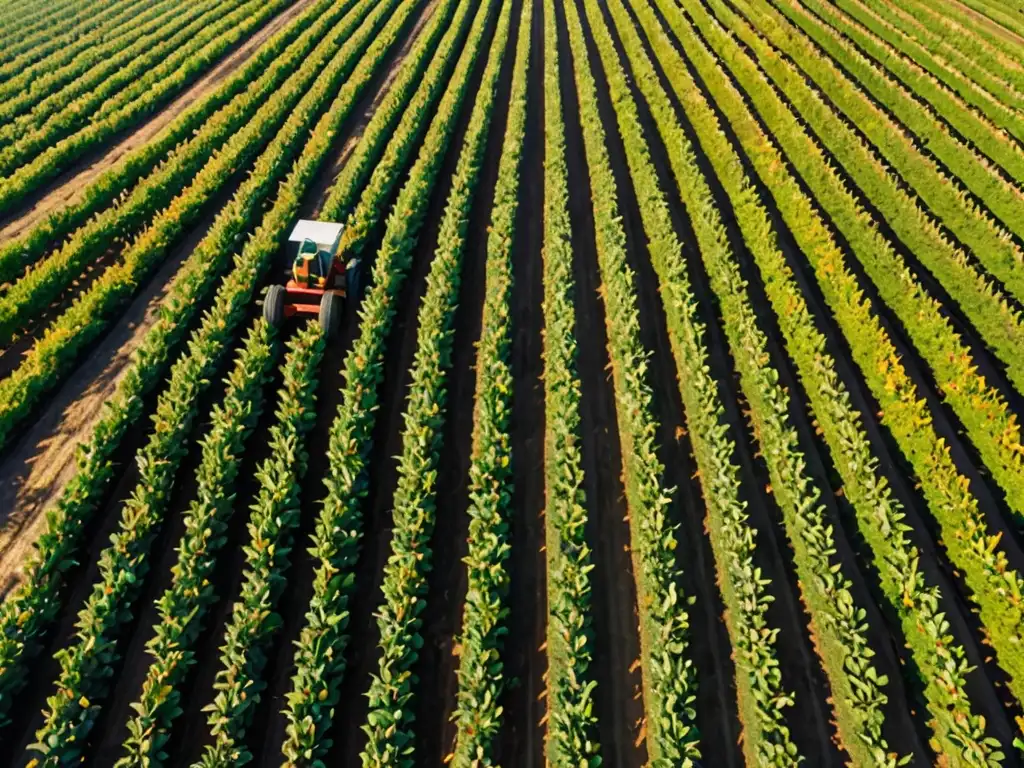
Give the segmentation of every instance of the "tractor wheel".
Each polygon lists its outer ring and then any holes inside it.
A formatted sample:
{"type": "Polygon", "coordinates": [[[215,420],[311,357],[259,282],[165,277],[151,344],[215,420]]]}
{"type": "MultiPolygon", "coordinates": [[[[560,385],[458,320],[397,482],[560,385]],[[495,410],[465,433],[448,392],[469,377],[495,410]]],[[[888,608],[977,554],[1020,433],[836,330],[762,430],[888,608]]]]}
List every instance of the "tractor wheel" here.
{"type": "Polygon", "coordinates": [[[263,318],[272,326],[279,326],[284,319],[285,289],[280,285],[275,284],[270,286],[265,297],[263,304],[263,318]]]}
{"type": "Polygon", "coordinates": [[[342,313],[342,300],[338,295],[332,292],[325,292],[322,297],[319,312],[319,323],[326,339],[334,336],[340,324],[342,313]]]}
{"type": "Polygon", "coordinates": [[[358,306],[360,296],[359,293],[361,286],[361,264],[357,261],[349,266],[346,271],[346,292],[348,300],[353,303],[354,306],[358,306]]]}

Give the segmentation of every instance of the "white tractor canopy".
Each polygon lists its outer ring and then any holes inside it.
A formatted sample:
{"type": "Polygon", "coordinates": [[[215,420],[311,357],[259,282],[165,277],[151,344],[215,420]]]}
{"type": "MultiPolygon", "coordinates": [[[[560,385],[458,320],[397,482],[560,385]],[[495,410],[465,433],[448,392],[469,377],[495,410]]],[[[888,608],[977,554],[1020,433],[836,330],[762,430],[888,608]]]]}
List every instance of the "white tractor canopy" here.
{"type": "Polygon", "coordinates": [[[289,243],[299,247],[304,240],[308,239],[316,243],[319,249],[328,253],[332,256],[336,254],[344,226],[339,223],[323,221],[299,220],[289,236],[289,243]]]}

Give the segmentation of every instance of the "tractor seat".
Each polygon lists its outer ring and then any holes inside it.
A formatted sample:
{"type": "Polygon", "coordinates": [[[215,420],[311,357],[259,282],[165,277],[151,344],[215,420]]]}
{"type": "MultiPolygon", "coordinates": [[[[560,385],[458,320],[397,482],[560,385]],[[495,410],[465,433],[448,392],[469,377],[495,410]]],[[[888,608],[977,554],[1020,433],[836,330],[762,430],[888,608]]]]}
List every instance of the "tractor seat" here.
{"type": "Polygon", "coordinates": [[[315,242],[307,238],[303,240],[299,248],[292,266],[292,277],[296,283],[310,287],[322,287],[327,277],[330,255],[320,249],[315,242]]]}

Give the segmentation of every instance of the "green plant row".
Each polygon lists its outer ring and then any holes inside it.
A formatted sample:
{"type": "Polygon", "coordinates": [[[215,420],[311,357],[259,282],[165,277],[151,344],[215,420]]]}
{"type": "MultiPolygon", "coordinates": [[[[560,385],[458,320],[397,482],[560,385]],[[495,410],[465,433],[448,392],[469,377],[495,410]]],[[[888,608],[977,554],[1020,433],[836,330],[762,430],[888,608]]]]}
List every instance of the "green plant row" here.
{"type": "Polygon", "coordinates": [[[222,401],[213,407],[210,427],[201,441],[202,457],[198,470],[195,497],[183,517],[185,531],[177,547],[178,559],[172,570],[172,583],[157,601],[159,619],[154,623],[154,636],[146,645],[152,659],[141,692],[132,707],[136,713],[127,724],[129,734],[124,743],[124,755],[116,764],[122,768],[143,765],[158,768],[168,759],[162,748],[169,738],[171,723],[182,713],[180,686],[196,660],[193,647],[201,631],[206,612],[218,599],[210,580],[218,554],[226,542],[226,531],[236,505],[235,486],[245,446],[262,412],[265,388],[278,355],[274,329],[261,319],[251,327],[234,373],[226,379],[227,390],[222,401]],[[240,375],[254,367],[243,360],[257,355],[262,358],[262,377],[240,375]]]}
{"type": "MultiPolygon", "coordinates": [[[[81,95],[65,105],[60,104],[61,93],[52,100],[57,109],[52,115],[46,111],[47,105],[40,105],[40,121],[35,121],[32,112],[0,128],[0,175],[9,176],[43,152],[83,127],[104,120],[118,109],[155,90],[154,85],[187,63],[209,44],[221,52],[228,49],[219,45],[219,38],[255,10],[254,0],[228,0],[222,16],[216,6],[205,0],[195,4],[182,15],[187,25],[180,29],[174,24],[169,25],[174,34],[156,46],[151,53],[139,57],[121,69],[118,74],[91,91],[81,95]],[[127,87],[117,91],[126,82],[127,87]]],[[[216,60],[210,57],[208,64],[216,60]]]]}
{"type": "Polygon", "coordinates": [[[545,546],[547,608],[545,693],[547,730],[544,749],[549,765],[597,766],[601,762],[598,721],[594,710],[596,682],[590,669],[593,662],[592,599],[592,550],[587,541],[586,526],[588,522],[580,432],[581,384],[577,369],[575,289],[563,105],[560,88],[557,22],[553,0],[544,0],[544,72],[544,227],[542,255],[544,420],[545,546]]]}
{"type": "MultiPolygon", "coordinates": [[[[207,385],[215,355],[198,352],[176,362],[169,387],[160,398],[154,420],[156,428],[139,461],[143,476],[122,516],[120,533],[116,534],[113,545],[101,554],[101,579],[80,615],[78,644],[60,653],[61,672],[56,685],[58,693],[49,699],[45,725],[36,733],[39,744],[45,746],[57,741],[57,750],[66,750],[68,744],[82,744],[100,710],[97,701],[106,695],[105,676],[117,654],[117,637],[122,624],[129,619],[132,605],[138,595],[137,585],[148,571],[150,551],[161,526],[178,467],[186,451],[189,433],[199,407],[198,396],[207,385]]],[[[389,36],[379,28],[398,1],[387,3],[378,3],[355,36],[344,47],[291,117],[270,151],[276,172],[267,172],[269,179],[253,176],[235,196],[250,196],[250,206],[262,203],[300,150],[308,131],[370,41],[381,31],[378,42],[389,36]],[[252,186],[265,191],[263,196],[252,194],[252,186]]],[[[221,226],[238,226],[236,237],[244,231],[245,217],[222,220],[221,226]]],[[[391,37],[396,38],[406,18],[392,19],[391,37]]]]}
{"type": "MultiPolygon", "coordinates": [[[[1011,676],[1010,688],[1019,698],[1024,677],[1020,654],[1016,651],[1024,624],[1024,607],[1019,596],[1024,585],[1008,564],[1005,553],[999,548],[999,536],[990,536],[985,518],[969,490],[969,481],[958,473],[950,455],[949,446],[935,433],[928,407],[897,357],[896,350],[845,263],[844,256],[811,199],[804,194],[797,179],[782,170],[785,166],[782,154],[760,128],[714,58],[678,14],[668,22],[729,121],[757,173],[770,192],[803,254],[808,258],[826,300],[851,349],[855,361],[882,410],[880,417],[913,467],[930,510],[942,529],[941,541],[955,566],[962,572],[998,660],[1011,676]]],[[[984,723],[979,720],[961,725],[971,726],[970,741],[976,763],[982,764],[995,745],[984,739],[984,723]]],[[[944,666],[952,675],[958,672],[952,657],[944,666]]],[[[894,539],[893,531],[907,532],[910,528],[894,528],[883,535],[894,539]]],[[[667,0],[658,0],[665,10],[672,7],[667,0]]],[[[941,624],[931,630],[942,634],[946,627],[941,624]]]]}
{"type": "Polygon", "coordinates": [[[46,251],[95,215],[101,213],[121,199],[122,195],[150,172],[172,151],[202,129],[215,113],[250,88],[254,94],[265,84],[264,74],[279,57],[291,59],[310,51],[317,39],[305,39],[304,34],[334,5],[333,0],[317,0],[311,7],[268,41],[236,75],[169,124],[153,139],[129,154],[87,187],[81,202],[69,205],[53,213],[24,236],[0,246],[0,284],[12,281],[27,267],[42,257],[46,251]]]}
{"type": "Polygon", "coordinates": [[[411,161],[419,140],[429,124],[428,117],[437,105],[470,27],[472,5],[446,1],[444,19],[438,18],[432,35],[444,34],[436,54],[417,48],[417,56],[406,59],[416,66],[403,66],[384,99],[377,107],[360,140],[335,180],[321,210],[321,217],[331,220],[346,222],[339,251],[360,255],[370,236],[370,230],[385,217],[387,200],[411,161]],[[453,8],[456,13],[447,31],[439,25],[451,15],[453,8]]]}
{"type": "Polygon", "coordinates": [[[0,343],[6,342],[42,312],[82,273],[86,266],[107,251],[113,242],[124,241],[136,233],[136,242],[129,246],[124,258],[129,261],[141,242],[152,250],[154,233],[159,233],[166,246],[173,242],[172,234],[187,225],[218,188],[203,183],[215,168],[222,169],[216,178],[222,183],[258,151],[261,141],[267,141],[322,70],[371,10],[371,3],[345,0],[326,12],[310,26],[303,40],[273,62],[257,83],[212,116],[186,142],[179,144],[151,175],[141,181],[119,204],[103,211],[78,230],[61,247],[15,282],[0,298],[0,343]]]}
{"type": "MultiPolygon", "coordinates": [[[[311,538],[310,552],[315,558],[313,592],[296,647],[291,690],[287,695],[287,735],[282,749],[287,766],[318,765],[332,742],[328,734],[339,699],[339,687],[345,670],[349,603],[355,586],[354,566],[357,560],[361,535],[361,502],[368,489],[367,462],[377,411],[377,389],[382,378],[387,339],[395,312],[395,303],[409,271],[413,250],[428,209],[429,200],[454,132],[457,116],[468,91],[470,75],[481,49],[492,4],[478,4],[471,30],[442,99],[436,109],[416,159],[388,217],[383,239],[372,267],[371,287],[361,304],[359,333],[345,359],[342,401],[332,426],[329,444],[330,470],[324,482],[328,489],[311,538]]],[[[438,47],[436,55],[451,56],[457,51],[438,47]]],[[[386,154],[383,162],[391,162],[392,155],[386,154]]],[[[394,140],[404,141],[397,131],[394,140]]]]}
{"type": "MultiPolygon", "coordinates": [[[[245,167],[275,133],[292,103],[280,89],[273,99],[262,106],[254,118],[230,138],[202,169],[190,185],[177,195],[122,255],[122,261],[104,272],[46,331],[35,343],[18,369],[0,383],[0,394],[8,399],[0,408],[0,434],[6,440],[10,431],[61,378],[93,339],[103,331],[112,318],[114,310],[130,297],[141,283],[161,262],[171,244],[199,215],[203,207],[240,167],[245,167]]],[[[318,78],[338,81],[352,71],[369,41],[364,34],[351,37],[318,78]]],[[[287,88],[301,94],[307,84],[302,76],[295,76],[287,88]]],[[[387,19],[379,13],[370,16],[379,27],[387,19]]],[[[363,8],[372,2],[361,0],[363,8]]]]}
{"type": "Polygon", "coordinates": [[[0,66],[0,99],[7,100],[29,91],[38,93],[37,81],[66,82],[65,73],[75,72],[77,60],[80,56],[95,61],[94,50],[103,48],[118,41],[123,35],[133,33],[155,15],[177,6],[180,0],[132,0],[128,3],[116,6],[110,14],[104,13],[102,21],[92,33],[78,35],[71,33],[55,37],[50,29],[49,41],[60,40],[53,52],[30,64],[14,60],[0,66]]]}
{"type": "Polygon", "coordinates": [[[929,25],[909,12],[909,8],[886,5],[883,0],[863,0],[873,11],[891,22],[904,37],[916,39],[941,61],[948,62],[950,68],[962,74],[998,98],[1000,102],[1019,113],[1018,105],[1022,97],[1021,91],[1012,83],[995,71],[995,67],[971,57],[958,47],[947,31],[929,25]]]}
{"type": "Polygon", "coordinates": [[[975,11],[976,15],[968,13],[957,14],[964,24],[982,38],[1011,57],[1019,57],[1024,47],[1024,22],[1019,21],[1013,14],[1008,14],[997,5],[979,0],[963,0],[963,5],[975,11]],[[1017,40],[999,33],[1006,30],[1011,31],[1017,40]],[[992,29],[994,27],[1003,27],[999,31],[992,29]]]}
{"type": "MultiPolygon", "coordinates": [[[[1024,200],[1018,183],[1024,181],[1024,153],[1017,141],[965,107],[961,101],[935,83],[934,79],[901,59],[897,52],[880,45],[838,9],[831,10],[815,0],[800,10],[787,0],[773,0],[773,4],[808,37],[803,36],[766,2],[758,2],[760,20],[769,17],[793,31],[801,49],[821,59],[823,50],[841,64],[896,117],[889,119],[861,93],[843,109],[858,126],[869,111],[880,116],[900,134],[910,131],[968,189],[973,192],[1001,224],[990,225],[999,233],[1003,227],[1022,235],[1024,226],[1018,221],[1024,211],[1024,200]],[[896,76],[892,77],[870,57],[882,58],[896,76]],[[966,143],[953,135],[950,126],[966,138],[966,143]],[[896,120],[907,129],[898,132],[896,120]]],[[[987,218],[972,205],[953,196],[952,180],[943,178],[947,186],[916,184],[921,196],[939,201],[938,191],[946,191],[946,206],[960,205],[960,216],[944,215],[951,229],[959,234],[958,219],[987,218]]],[[[843,76],[835,88],[826,81],[818,82],[827,93],[848,92],[847,78],[843,76]]],[[[960,238],[980,251],[985,241],[970,239],[965,231],[960,238]]],[[[899,168],[901,153],[893,153],[889,161],[899,168]]],[[[807,71],[816,68],[806,52],[802,60],[811,62],[807,71]]],[[[1017,267],[1024,259],[1017,250],[1017,267]]],[[[942,210],[937,201],[932,203],[938,212],[942,210]]],[[[903,154],[914,152],[911,144],[903,154]]],[[[998,243],[988,243],[986,247],[998,247],[998,243]]],[[[879,135],[873,127],[868,134],[879,135]]],[[[884,142],[877,142],[884,152],[884,142]]],[[[837,71],[830,65],[828,73],[837,71]]]]}
{"type": "MultiPolygon", "coordinates": [[[[54,17],[63,12],[69,12],[73,15],[68,21],[68,26],[74,26],[74,14],[82,10],[80,6],[89,6],[89,2],[78,4],[65,0],[56,0],[48,8],[30,3],[13,3],[5,0],[0,17],[0,42],[10,43],[10,39],[16,37],[22,40],[29,37],[39,29],[40,25],[45,23],[45,16],[51,13],[54,17]]],[[[0,61],[14,55],[3,48],[0,52],[0,61]]]]}
{"type": "Polygon", "coordinates": [[[962,25],[962,16],[950,17],[924,0],[914,0],[903,5],[904,9],[935,34],[945,38],[958,50],[984,68],[1012,84],[1018,92],[1024,92],[1024,67],[1015,56],[1009,56],[978,37],[962,25]]]}
{"type": "MultiPolygon", "coordinates": [[[[928,585],[916,566],[920,553],[908,539],[904,513],[877,473],[878,464],[842,381],[836,376],[834,360],[827,354],[825,337],[819,331],[777,245],[772,225],[736,154],[721,131],[716,117],[686,71],[685,66],[647,5],[634,4],[653,49],[732,202],[742,234],[760,268],[787,345],[844,482],[844,492],[855,508],[860,529],[871,546],[889,603],[900,618],[907,643],[927,683],[925,691],[939,752],[953,764],[966,758],[966,765],[985,765],[969,758],[969,754],[986,755],[988,746],[976,744],[977,733],[984,737],[983,724],[973,715],[963,684],[969,670],[962,647],[948,635],[948,624],[940,612],[938,587],[928,585]]],[[[636,81],[649,104],[671,158],[681,194],[693,221],[702,254],[714,281],[735,284],[732,294],[746,307],[736,314],[750,314],[751,308],[727,240],[711,189],[696,163],[693,149],[620,1],[608,3],[635,71],[646,73],[636,81]]],[[[747,358],[760,347],[732,344],[732,349],[747,358]]],[[[728,323],[735,309],[723,303],[722,312],[728,323]]],[[[859,746],[845,742],[852,757],[859,746]]],[[[889,758],[878,754],[880,765],[889,758]]]]}
{"type": "Polygon", "coordinates": [[[0,146],[8,146],[21,135],[45,122],[51,115],[65,108],[84,94],[113,93],[128,81],[123,74],[135,60],[144,58],[152,63],[160,60],[184,40],[188,39],[187,34],[177,35],[181,29],[211,8],[210,4],[200,3],[189,6],[175,0],[156,5],[120,27],[116,37],[100,45],[98,40],[67,66],[59,68],[50,63],[43,75],[31,77],[24,83],[21,76],[5,82],[0,92],[0,146]],[[2,94],[6,88],[16,88],[9,94],[2,94]]]}
{"type": "MultiPolygon", "coordinates": [[[[25,584],[3,604],[0,614],[0,713],[6,712],[24,681],[25,664],[35,654],[57,614],[64,575],[73,564],[82,529],[101,502],[113,471],[112,456],[131,424],[142,417],[142,397],[154,388],[201,301],[229,264],[243,234],[258,218],[267,197],[277,190],[277,200],[245,247],[191,343],[189,352],[203,359],[211,372],[220,365],[235,328],[244,319],[258,280],[284,241],[306,187],[317,171],[338,129],[380,67],[386,48],[394,42],[395,32],[386,26],[311,133],[309,128],[343,78],[334,66],[333,77],[321,78],[295,110],[270,148],[257,160],[253,173],[215,220],[213,227],[179,271],[161,310],[160,319],[146,335],[88,445],[78,453],[78,470],[48,518],[48,525],[29,564],[25,584]],[[295,170],[287,176],[289,161],[301,151],[295,170]]],[[[338,56],[358,58],[365,38],[378,33],[375,22],[387,7],[380,4],[361,29],[357,43],[346,46],[338,56]]],[[[176,363],[182,377],[196,364],[187,356],[176,363]]],[[[402,6],[395,24],[403,27],[412,9],[402,6]]],[[[181,428],[173,422],[163,424],[163,429],[181,428]]],[[[161,465],[172,475],[172,467],[161,465]]]]}
{"type": "Polygon", "coordinates": [[[476,387],[472,452],[469,471],[469,518],[468,551],[466,556],[467,586],[460,633],[457,642],[459,657],[456,709],[451,718],[458,726],[450,763],[455,768],[480,768],[494,765],[493,742],[502,724],[501,698],[506,684],[502,659],[503,639],[507,632],[509,575],[505,565],[510,552],[510,515],[512,511],[512,454],[510,434],[513,384],[510,357],[512,343],[511,312],[515,226],[520,191],[521,163],[526,125],[533,0],[524,0],[520,16],[508,111],[487,239],[485,293],[476,363],[476,387]]]}
{"type": "MultiPolygon", "coordinates": [[[[88,124],[69,136],[54,141],[42,131],[32,134],[38,152],[8,175],[0,179],[0,214],[9,211],[23,202],[26,196],[67,169],[72,162],[83,154],[101,146],[110,138],[153,112],[203,73],[226,52],[295,0],[268,0],[262,3],[250,0],[246,4],[224,17],[216,24],[197,34],[190,44],[179,49],[180,54],[169,58],[136,79],[132,87],[123,91],[117,98],[124,102],[116,109],[102,116],[93,115],[88,124]]],[[[17,144],[2,150],[1,154],[21,145],[17,144]]],[[[53,129],[60,132],[60,126],[55,124],[53,129]]]]}
{"type": "MultiPolygon", "coordinates": [[[[930,219],[925,206],[969,248],[981,265],[1003,282],[1008,292],[1020,299],[1024,296],[1024,255],[1007,231],[972,202],[957,181],[947,178],[933,160],[919,151],[911,137],[880,110],[799,32],[769,8],[762,12],[744,1],[739,5],[753,24],[799,63],[863,131],[889,164],[911,184],[911,192],[900,188],[897,175],[888,172],[869,145],[858,140],[855,133],[808,88],[793,65],[776,65],[765,58],[776,53],[751,31],[751,26],[728,14],[718,13],[742,38],[755,47],[763,67],[801,113],[815,127],[818,135],[889,221],[894,230],[939,278],[962,306],[975,309],[974,322],[990,336],[1005,327],[1019,326],[1019,318],[1005,306],[1000,290],[968,261],[968,257],[950,244],[939,225],[930,219]],[[984,323],[1001,313],[1000,323],[984,323]],[[973,298],[961,292],[973,285],[973,298]]],[[[1024,197],[1011,188],[1009,215],[1024,214],[1024,197]]],[[[1011,351],[1002,354],[1014,359],[1020,339],[1007,342],[1011,351]]],[[[995,336],[988,341],[999,346],[995,336]]]]}
{"type": "MultiPolygon", "coordinates": [[[[689,597],[681,592],[681,569],[676,557],[676,528],[669,520],[673,489],[666,487],[656,448],[657,424],[652,414],[652,392],[647,379],[648,355],[639,337],[640,325],[634,274],[628,263],[626,239],[618,203],[618,195],[598,106],[597,91],[575,2],[564,5],[592,203],[598,266],[601,277],[609,362],[611,368],[631,539],[631,553],[637,590],[647,751],[653,767],[688,765],[699,756],[695,708],[696,675],[689,654],[689,597]]],[[[782,692],[774,651],[775,632],[765,624],[766,584],[750,561],[754,546],[753,530],[743,525],[741,505],[733,517],[741,524],[723,531],[713,523],[711,537],[720,555],[723,547],[742,564],[730,572],[719,559],[719,579],[726,587],[726,603],[738,609],[729,618],[743,622],[742,637],[736,633],[738,664],[760,671],[752,682],[757,702],[757,720],[746,722],[745,741],[760,757],[775,765],[795,765],[799,760],[781,716],[790,696],[782,692]],[[748,571],[741,584],[734,581],[742,568],[748,571]]],[[[706,496],[710,508],[736,488],[735,473],[722,472],[720,486],[706,496]]],[[[716,401],[703,406],[717,423],[716,401]]]]}
{"type": "MultiPolygon", "coordinates": [[[[76,624],[77,634],[73,644],[56,652],[61,669],[55,693],[47,699],[44,724],[36,733],[37,742],[28,748],[42,755],[37,766],[64,766],[81,762],[88,734],[99,713],[113,672],[109,665],[117,658],[115,637],[110,630],[130,619],[133,604],[148,568],[148,547],[139,546],[140,540],[151,542],[173,483],[174,470],[188,450],[185,439],[198,412],[194,401],[201,387],[206,360],[200,355],[190,355],[176,371],[154,417],[155,430],[138,457],[140,479],[123,510],[120,530],[111,537],[112,545],[101,554],[99,564],[101,579],[94,585],[76,624]]],[[[238,383],[242,397],[251,397],[252,391],[261,387],[271,361],[270,334],[252,333],[239,355],[230,379],[238,383]]]]}
{"type": "MultiPolygon", "coordinates": [[[[827,211],[878,290],[880,296],[902,322],[915,346],[932,370],[941,393],[963,423],[970,438],[997,483],[1004,489],[1008,505],[1019,524],[1024,524],[1024,448],[1016,415],[1009,411],[1005,399],[978,374],[969,351],[942,312],[939,302],[927,292],[846,188],[823,155],[822,147],[808,134],[774,88],[713,17],[697,10],[692,0],[682,0],[715,51],[749,95],[775,137],[820,204],[827,211]]],[[[1024,381],[1024,362],[1018,353],[1007,376],[1019,385],[1024,381]]],[[[789,96],[794,99],[799,95],[796,88],[789,96]]]]}
{"type": "MultiPolygon", "coordinates": [[[[27,14],[18,19],[17,9],[3,12],[0,18],[9,23],[6,30],[0,34],[0,78],[5,80],[22,69],[103,25],[127,4],[122,0],[94,0],[76,3],[65,0],[43,8],[36,14],[27,14]],[[55,29],[69,30],[61,35],[53,35],[55,29]]],[[[30,10],[30,4],[21,4],[21,9],[30,10]]]]}
{"type": "MultiPolygon", "coordinates": [[[[887,59],[890,52],[900,56],[897,69],[914,73],[911,81],[920,81],[919,93],[937,92],[938,97],[931,103],[941,110],[941,105],[947,101],[947,97],[935,82],[930,81],[918,68],[924,70],[958,95],[969,107],[956,107],[957,113],[962,109],[977,110],[996,126],[1024,142],[1024,116],[1017,109],[1022,97],[1004,84],[975,67],[968,61],[961,58],[957,60],[963,73],[953,63],[947,62],[942,54],[937,55],[913,35],[896,27],[889,17],[901,12],[897,9],[876,11],[860,0],[839,0],[838,6],[877,37],[878,41],[872,40],[875,51],[884,51],[887,59]],[[974,81],[967,75],[979,75],[974,81]]],[[[922,31],[919,26],[913,33],[922,31]]]]}
{"type": "MultiPolygon", "coordinates": [[[[662,90],[657,122],[672,131],[665,144],[680,195],[690,214],[700,251],[718,301],[753,427],[769,472],[772,490],[782,514],[816,648],[829,681],[840,740],[854,764],[894,767],[912,759],[892,753],[882,733],[887,679],[874,668],[865,610],[855,602],[849,577],[836,553],[836,541],[819,493],[809,477],[795,428],[788,422],[791,405],[767,350],[767,339],[760,327],[729,245],[723,220],[691,153],[682,153],[684,135],[662,90]]],[[[586,0],[591,32],[601,58],[649,244],[652,262],[658,276],[691,439],[701,478],[736,475],[735,445],[721,429],[719,387],[710,374],[707,349],[680,242],[675,233],[627,79],[599,7],[586,0]]],[[[705,492],[712,529],[742,528],[744,520],[731,521],[722,510],[743,510],[735,482],[729,489],[708,482],[705,492]]],[[[660,86],[635,34],[622,40],[625,50],[643,59],[633,66],[635,81],[646,91],[660,86]]],[[[753,680],[764,673],[764,668],[745,669],[741,661],[737,666],[753,680]]],[[[742,608],[727,604],[727,611],[741,614],[733,621],[743,622],[742,608]]],[[[740,697],[751,695],[749,684],[738,684],[740,697]]],[[[737,569],[728,575],[735,585],[743,584],[737,569]]],[[[741,626],[734,630],[734,637],[743,639],[746,633],[741,626]]],[[[726,560],[737,557],[735,552],[726,552],[726,560]]]]}
{"type": "Polygon", "coordinates": [[[414,668],[423,639],[419,633],[426,604],[427,573],[432,567],[431,539],[436,519],[436,481],[442,446],[447,400],[446,384],[455,332],[454,324],[466,238],[495,103],[498,82],[509,39],[512,0],[503,0],[438,231],[437,245],[426,281],[425,293],[418,312],[417,345],[412,365],[393,505],[391,553],[383,569],[382,600],[375,614],[379,633],[378,673],[372,675],[368,693],[368,712],[362,728],[368,738],[360,757],[364,766],[389,765],[413,768],[416,764],[413,726],[418,679],[414,668]]]}
{"type": "Polygon", "coordinates": [[[910,129],[1012,229],[1021,209],[1004,209],[1005,205],[1020,204],[1021,194],[1014,184],[1001,178],[992,162],[1019,183],[1024,181],[1024,155],[1019,144],[985,118],[973,112],[955,95],[915,64],[902,58],[898,51],[880,41],[839,9],[815,1],[809,3],[801,12],[785,0],[775,0],[775,5],[856,76],[862,84],[884,104],[910,129]],[[973,147],[958,140],[951,134],[948,125],[959,132],[973,147]]]}
{"type": "Polygon", "coordinates": [[[195,765],[213,768],[244,765],[253,759],[244,738],[266,682],[263,677],[271,639],[283,622],[276,608],[286,585],[294,532],[300,517],[301,488],[309,460],[304,438],[316,419],[315,399],[318,369],[326,340],[317,321],[313,318],[289,341],[283,369],[283,384],[268,442],[270,454],[255,472],[260,487],[248,521],[249,543],[243,547],[246,562],[240,597],[233,605],[213,687],[216,692],[214,701],[206,706],[212,739],[195,765]]]}

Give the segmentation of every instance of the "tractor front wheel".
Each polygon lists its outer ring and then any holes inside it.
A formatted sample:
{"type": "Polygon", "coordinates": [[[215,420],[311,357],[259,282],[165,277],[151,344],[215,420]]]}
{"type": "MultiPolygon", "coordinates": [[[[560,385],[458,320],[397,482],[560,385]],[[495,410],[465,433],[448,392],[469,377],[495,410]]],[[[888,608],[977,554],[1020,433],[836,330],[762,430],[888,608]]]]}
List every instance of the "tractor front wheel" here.
{"type": "Polygon", "coordinates": [[[332,292],[325,292],[321,299],[319,314],[319,323],[326,339],[335,335],[340,324],[342,313],[342,300],[338,295],[332,292]]]}
{"type": "Polygon", "coordinates": [[[272,326],[280,326],[284,318],[284,308],[286,291],[283,286],[275,284],[270,286],[265,297],[263,304],[263,318],[272,326]]]}

